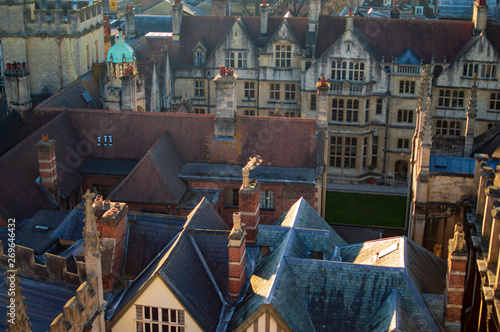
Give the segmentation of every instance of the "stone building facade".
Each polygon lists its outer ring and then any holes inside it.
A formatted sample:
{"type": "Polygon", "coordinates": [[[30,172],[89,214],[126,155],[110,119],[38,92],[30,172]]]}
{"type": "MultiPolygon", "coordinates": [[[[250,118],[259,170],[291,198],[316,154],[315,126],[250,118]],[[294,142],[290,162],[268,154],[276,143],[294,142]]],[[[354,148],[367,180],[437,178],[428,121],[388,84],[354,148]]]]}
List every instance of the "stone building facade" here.
{"type": "Polygon", "coordinates": [[[144,36],[140,49],[147,43],[152,50],[168,50],[171,88],[165,108],[174,111],[181,102],[190,102],[194,113],[213,114],[216,108],[215,76],[220,65],[233,68],[236,75],[236,111],[238,115],[316,118],[319,103],[315,83],[324,75],[329,83],[328,99],[326,106],[328,126],[328,182],[362,183],[372,179],[385,184],[407,181],[410,167],[411,144],[416,122],[416,110],[420,84],[420,76],[425,65],[429,65],[432,84],[431,102],[437,109],[433,125],[436,133],[446,139],[441,147],[436,145],[435,149],[450,150],[457,138],[465,135],[466,101],[471,95],[472,73],[478,73],[478,116],[474,124],[476,136],[498,124],[500,120],[497,115],[500,105],[498,94],[499,33],[500,25],[486,22],[487,5],[482,2],[475,3],[473,22],[427,21],[412,20],[319,16],[320,4],[313,1],[307,18],[269,17],[269,5],[262,4],[260,17],[184,17],[173,12],[173,34],[144,36]]]}
{"type": "Polygon", "coordinates": [[[0,37],[2,41],[2,47],[3,65],[6,70],[5,75],[5,83],[7,100],[10,108],[26,111],[32,107],[25,100],[19,100],[19,95],[31,97],[43,94],[50,94],[55,93],[91,70],[93,64],[105,61],[102,3],[96,2],[90,5],[85,1],[72,2],[48,1],[41,2],[35,1],[0,1],[0,37]],[[21,77],[28,84],[18,84],[19,72],[9,72],[7,64],[17,65],[25,63],[29,72],[21,77]],[[20,101],[27,106],[23,107],[18,105],[20,101]]]}

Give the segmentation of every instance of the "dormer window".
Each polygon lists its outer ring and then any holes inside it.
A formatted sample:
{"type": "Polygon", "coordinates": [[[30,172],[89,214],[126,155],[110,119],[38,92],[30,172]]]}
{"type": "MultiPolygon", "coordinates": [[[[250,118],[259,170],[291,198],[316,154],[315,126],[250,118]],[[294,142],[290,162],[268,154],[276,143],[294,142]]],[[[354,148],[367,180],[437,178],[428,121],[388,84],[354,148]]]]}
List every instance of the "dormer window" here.
{"type": "Polygon", "coordinates": [[[194,52],[194,65],[196,66],[200,66],[204,64],[205,62],[206,55],[205,52],[200,49],[198,49],[198,50],[194,52]]]}
{"type": "Polygon", "coordinates": [[[423,15],[424,13],[424,7],[422,6],[415,6],[415,15],[423,15]]]}
{"type": "Polygon", "coordinates": [[[346,42],[346,52],[350,52],[351,50],[352,43],[350,42],[346,42]]]}
{"type": "Polygon", "coordinates": [[[101,138],[99,135],[97,138],[97,146],[101,146],[101,138]]]}
{"type": "Polygon", "coordinates": [[[112,137],[110,134],[108,137],[109,146],[112,146],[113,144],[112,137]]]}
{"type": "Polygon", "coordinates": [[[104,135],[104,144],[102,145],[107,146],[108,145],[107,140],[107,135],[104,135]]]}

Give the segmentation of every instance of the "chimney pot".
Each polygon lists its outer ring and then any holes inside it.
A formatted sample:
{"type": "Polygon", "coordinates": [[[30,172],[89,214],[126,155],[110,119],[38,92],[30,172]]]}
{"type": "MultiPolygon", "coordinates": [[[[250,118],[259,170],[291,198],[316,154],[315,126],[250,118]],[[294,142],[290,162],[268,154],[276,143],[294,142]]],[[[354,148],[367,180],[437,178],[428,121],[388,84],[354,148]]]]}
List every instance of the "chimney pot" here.
{"type": "Polygon", "coordinates": [[[321,76],[321,86],[327,85],[326,84],[326,77],[325,76],[321,76]]]}
{"type": "Polygon", "coordinates": [[[348,16],[352,16],[352,8],[349,8],[348,12],[348,16]]]}
{"type": "Polygon", "coordinates": [[[103,200],[103,196],[102,195],[98,195],[97,194],[96,199],[98,199],[102,201],[103,200]]]}
{"type": "Polygon", "coordinates": [[[95,205],[95,207],[100,207],[102,204],[102,200],[98,198],[97,197],[94,201],[95,205]]]}
{"type": "Polygon", "coordinates": [[[25,63],[23,60],[22,67],[24,69],[28,68],[27,67],[26,61],[25,63]]]}
{"type": "Polygon", "coordinates": [[[226,70],[224,66],[222,65],[220,65],[219,70],[219,72],[221,76],[225,75],[226,70]]]}
{"type": "Polygon", "coordinates": [[[241,216],[239,212],[235,212],[234,214],[233,212],[233,229],[237,230],[241,229],[241,216]]]}
{"type": "Polygon", "coordinates": [[[48,138],[48,134],[42,134],[42,142],[47,143],[49,139],[48,138]]]}
{"type": "Polygon", "coordinates": [[[7,63],[6,65],[6,69],[10,70],[11,68],[11,67],[10,63],[7,63]]]}
{"type": "Polygon", "coordinates": [[[394,9],[397,9],[397,5],[398,3],[396,0],[394,3],[394,9]]]}
{"type": "Polygon", "coordinates": [[[263,0],[262,3],[262,5],[267,5],[267,0],[263,0]]]}
{"type": "Polygon", "coordinates": [[[17,62],[15,63],[16,69],[20,69],[21,64],[19,63],[21,62],[17,62]]]}
{"type": "Polygon", "coordinates": [[[243,188],[248,188],[249,186],[249,169],[246,167],[242,169],[243,182],[242,184],[243,188]]]}

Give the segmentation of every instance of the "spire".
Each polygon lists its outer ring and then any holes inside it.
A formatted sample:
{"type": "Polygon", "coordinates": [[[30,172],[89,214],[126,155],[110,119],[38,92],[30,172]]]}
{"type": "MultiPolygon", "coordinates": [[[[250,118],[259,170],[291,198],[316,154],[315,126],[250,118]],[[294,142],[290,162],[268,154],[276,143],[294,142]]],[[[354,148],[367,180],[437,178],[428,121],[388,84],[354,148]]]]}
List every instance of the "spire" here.
{"type": "Polygon", "coordinates": [[[93,207],[92,205],[93,201],[94,193],[90,193],[90,190],[86,190],[88,191],[82,196],[85,200],[85,225],[84,230],[82,234],[84,241],[84,246],[85,256],[90,255],[96,257],[100,257],[101,248],[100,244],[99,231],[98,231],[93,207]]]}
{"type": "Polygon", "coordinates": [[[19,285],[20,278],[17,275],[17,271],[13,273],[13,271],[6,271],[3,275],[7,277],[7,282],[10,286],[11,289],[14,288],[14,297],[9,299],[7,306],[7,321],[9,325],[7,332],[31,332],[30,328],[31,324],[28,317],[26,313],[26,306],[23,301],[24,301],[25,297],[21,295],[22,288],[19,285]]]}

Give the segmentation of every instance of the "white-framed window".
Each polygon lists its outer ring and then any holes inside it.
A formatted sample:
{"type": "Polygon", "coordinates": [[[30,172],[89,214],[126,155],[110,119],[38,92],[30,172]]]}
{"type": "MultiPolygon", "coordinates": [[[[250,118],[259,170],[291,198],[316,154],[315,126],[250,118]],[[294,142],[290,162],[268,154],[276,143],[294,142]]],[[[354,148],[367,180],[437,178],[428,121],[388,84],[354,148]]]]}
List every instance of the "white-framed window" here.
{"type": "Polygon", "coordinates": [[[280,100],[280,85],[278,84],[270,84],[270,99],[280,100]]]}
{"type": "Polygon", "coordinates": [[[400,81],[400,87],[399,92],[403,94],[415,94],[415,82],[413,81],[400,81]]]}
{"type": "Polygon", "coordinates": [[[360,81],[364,81],[365,74],[364,76],[365,65],[363,62],[351,61],[334,60],[333,62],[332,60],[331,80],[341,80],[360,81]]]}
{"type": "Polygon", "coordinates": [[[461,122],[459,121],[437,120],[436,123],[436,135],[451,136],[460,136],[461,134],[461,122]]]}
{"type": "Polygon", "coordinates": [[[248,57],[247,53],[238,53],[238,63],[237,61],[238,66],[236,67],[241,68],[247,68],[248,66],[247,55],[248,57]]]}
{"type": "Polygon", "coordinates": [[[225,57],[225,67],[235,68],[235,56],[234,52],[226,52],[225,57]]]}
{"type": "Polygon", "coordinates": [[[295,100],[296,94],[296,85],[294,84],[286,84],[285,87],[285,100],[295,100]]]}
{"type": "Polygon", "coordinates": [[[399,140],[398,138],[397,144],[397,148],[400,149],[408,149],[409,147],[409,139],[404,139],[400,138],[399,140]]]}
{"type": "Polygon", "coordinates": [[[136,305],[136,332],[185,332],[186,328],[185,323],[185,314],[183,310],[155,307],[150,306],[136,305]]]}
{"type": "Polygon", "coordinates": [[[194,52],[194,65],[196,66],[200,66],[204,64],[205,62],[205,52],[201,50],[198,50],[194,52]]]}
{"type": "Polygon", "coordinates": [[[398,110],[397,121],[397,122],[402,123],[402,122],[407,123],[413,123],[413,110],[398,110]]]}
{"type": "Polygon", "coordinates": [[[498,93],[491,93],[490,98],[490,100],[489,109],[494,110],[500,110],[500,92],[496,92],[498,93]]]}
{"type": "Polygon", "coordinates": [[[274,191],[268,190],[261,190],[261,201],[260,208],[263,209],[274,209],[274,191]]]}
{"type": "Polygon", "coordinates": [[[197,97],[203,97],[205,96],[204,91],[204,81],[200,80],[195,80],[194,83],[194,95],[197,97]]]}
{"type": "Polygon", "coordinates": [[[254,82],[245,82],[244,85],[244,94],[245,98],[254,98],[255,96],[255,86],[254,82]]]}
{"type": "Polygon", "coordinates": [[[438,106],[447,107],[463,107],[464,105],[464,91],[450,90],[439,90],[438,106]]]}
{"type": "Polygon", "coordinates": [[[275,48],[275,66],[278,67],[291,67],[292,50],[292,46],[290,45],[276,45],[275,48]]]}
{"type": "Polygon", "coordinates": [[[229,188],[225,190],[225,206],[230,207],[238,207],[239,205],[239,189],[235,189],[229,188]]]}
{"type": "Polygon", "coordinates": [[[424,13],[424,7],[422,6],[415,6],[415,15],[423,15],[424,13]]]}

